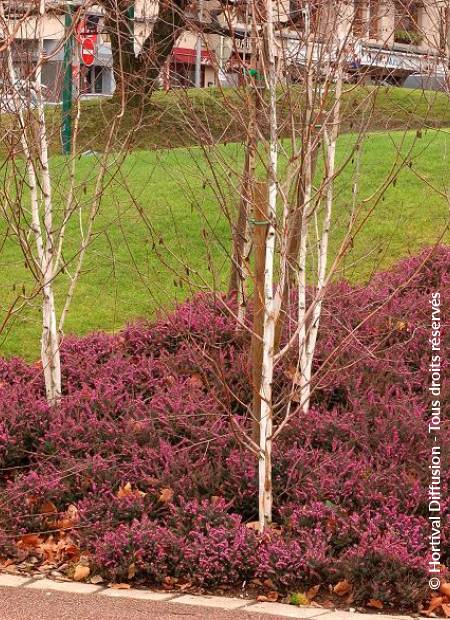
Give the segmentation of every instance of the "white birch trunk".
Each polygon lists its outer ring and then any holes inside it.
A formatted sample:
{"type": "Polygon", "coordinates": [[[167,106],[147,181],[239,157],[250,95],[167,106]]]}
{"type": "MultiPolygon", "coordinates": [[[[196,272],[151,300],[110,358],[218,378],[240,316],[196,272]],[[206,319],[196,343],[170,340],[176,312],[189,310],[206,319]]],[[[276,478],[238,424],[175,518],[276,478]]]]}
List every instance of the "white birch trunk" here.
{"type": "Polygon", "coordinates": [[[49,163],[47,133],[41,83],[43,56],[43,29],[46,9],[45,0],[41,0],[39,5],[38,30],[38,59],[35,74],[37,96],[38,136],[38,144],[40,156],[42,188],[44,215],[43,219],[46,239],[44,250],[44,259],[42,267],[42,292],[43,296],[42,311],[42,323],[41,354],[47,398],[51,404],[57,403],[61,396],[61,371],[59,341],[53,285],[54,281],[54,261],[55,257],[53,219],[53,209],[49,163]]]}
{"type": "Polygon", "coordinates": [[[306,322],[306,266],[308,247],[307,243],[312,193],[312,147],[311,140],[313,109],[313,71],[312,62],[314,41],[311,40],[311,33],[308,32],[306,63],[308,73],[306,83],[306,109],[305,113],[304,142],[303,146],[304,150],[303,181],[304,186],[303,199],[303,205],[297,205],[297,208],[302,208],[300,239],[298,262],[298,314],[297,318],[299,329],[298,339],[299,353],[299,400],[304,411],[310,397],[310,383],[305,373],[306,365],[306,341],[307,337],[306,322]]]}
{"type": "Polygon", "coordinates": [[[272,441],[273,419],[272,387],[274,363],[275,315],[273,288],[276,239],[275,223],[276,219],[277,195],[278,135],[277,121],[276,98],[277,73],[274,54],[275,42],[273,26],[273,11],[272,0],[266,0],[266,23],[264,29],[264,43],[266,67],[266,82],[269,94],[269,143],[268,166],[268,202],[269,222],[266,240],[265,253],[263,346],[260,393],[261,397],[260,422],[259,483],[259,524],[261,532],[272,520],[272,506],[273,502],[272,479],[272,441]]]}
{"type": "MultiPolygon", "coordinates": [[[[337,49],[336,84],[334,102],[331,118],[331,129],[324,129],[325,148],[325,167],[326,167],[324,184],[326,189],[325,210],[322,226],[322,232],[318,239],[318,251],[317,282],[311,317],[311,323],[308,333],[304,332],[303,337],[303,346],[300,359],[301,381],[301,403],[303,412],[308,413],[310,405],[312,372],[313,360],[316,346],[322,307],[323,290],[326,282],[326,278],[328,257],[329,239],[334,198],[334,179],[336,167],[336,149],[339,130],[344,73],[343,58],[343,45],[347,35],[339,33],[340,25],[338,22],[337,27],[338,32],[337,49]]],[[[306,290],[302,289],[304,296],[306,290]]]]}

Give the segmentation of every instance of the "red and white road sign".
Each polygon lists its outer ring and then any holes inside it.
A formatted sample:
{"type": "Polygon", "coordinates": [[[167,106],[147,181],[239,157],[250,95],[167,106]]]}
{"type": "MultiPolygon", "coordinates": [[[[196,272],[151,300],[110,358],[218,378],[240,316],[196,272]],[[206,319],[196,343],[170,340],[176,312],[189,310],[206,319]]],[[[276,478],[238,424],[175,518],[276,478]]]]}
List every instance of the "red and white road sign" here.
{"type": "Polygon", "coordinates": [[[95,59],[94,51],[95,53],[95,42],[91,37],[87,37],[82,39],[80,49],[81,55],[81,59],[84,65],[88,67],[93,66],[95,59]]]}

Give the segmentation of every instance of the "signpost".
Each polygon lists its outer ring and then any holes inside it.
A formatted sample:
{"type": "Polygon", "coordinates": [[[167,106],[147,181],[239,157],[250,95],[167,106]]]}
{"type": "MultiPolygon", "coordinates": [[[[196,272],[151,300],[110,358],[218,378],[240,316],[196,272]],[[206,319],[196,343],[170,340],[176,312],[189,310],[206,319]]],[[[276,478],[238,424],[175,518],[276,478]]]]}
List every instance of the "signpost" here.
{"type": "Polygon", "coordinates": [[[67,1],[67,7],[65,15],[65,32],[64,55],[63,65],[64,71],[62,97],[62,122],[61,129],[62,151],[64,155],[70,155],[71,151],[72,133],[72,110],[73,88],[74,78],[79,80],[79,60],[76,67],[73,66],[74,46],[75,36],[79,46],[79,54],[77,54],[84,66],[89,67],[93,65],[95,61],[95,52],[97,37],[97,32],[85,32],[85,20],[83,19],[78,28],[76,33],[74,33],[73,22],[73,13],[75,6],[75,2],[67,1]]]}
{"type": "Polygon", "coordinates": [[[81,41],[80,52],[81,50],[81,59],[83,63],[86,67],[90,67],[94,64],[95,58],[94,51],[95,53],[95,41],[93,37],[83,37],[81,41]]]}
{"type": "Polygon", "coordinates": [[[62,99],[62,125],[61,129],[62,149],[64,155],[69,155],[71,151],[72,113],[72,96],[73,78],[72,71],[73,41],[72,24],[73,20],[72,15],[72,5],[68,3],[67,10],[65,14],[65,32],[64,55],[64,71],[62,99]]]}

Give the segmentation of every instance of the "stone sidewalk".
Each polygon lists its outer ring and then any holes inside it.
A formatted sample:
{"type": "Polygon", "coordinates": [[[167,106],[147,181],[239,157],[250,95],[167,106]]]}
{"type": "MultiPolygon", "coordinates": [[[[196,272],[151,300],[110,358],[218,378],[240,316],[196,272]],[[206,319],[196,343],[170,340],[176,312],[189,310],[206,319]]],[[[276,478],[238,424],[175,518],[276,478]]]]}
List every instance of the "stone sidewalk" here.
{"type": "Polygon", "coordinates": [[[170,620],[174,618],[200,618],[220,620],[225,619],[265,620],[289,618],[308,620],[409,620],[409,616],[353,613],[345,611],[336,611],[315,607],[297,607],[285,604],[260,602],[251,599],[193,595],[133,589],[120,589],[106,588],[102,586],[75,582],[60,582],[42,578],[17,576],[9,574],[0,574],[0,620],[62,620],[75,617],[79,620],[128,620],[148,618],[155,620],[170,620]]]}

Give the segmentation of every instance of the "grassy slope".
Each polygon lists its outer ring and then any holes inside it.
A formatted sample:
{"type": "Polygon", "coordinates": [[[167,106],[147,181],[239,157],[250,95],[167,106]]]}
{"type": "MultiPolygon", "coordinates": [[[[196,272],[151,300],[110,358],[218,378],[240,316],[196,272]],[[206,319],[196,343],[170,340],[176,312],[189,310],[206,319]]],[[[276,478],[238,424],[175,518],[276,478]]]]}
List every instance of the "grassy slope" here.
{"type": "MultiPolygon", "coordinates": [[[[241,140],[246,122],[245,91],[230,89],[222,91],[215,89],[193,89],[186,91],[156,92],[150,105],[144,110],[127,111],[123,116],[116,133],[115,144],[121,146],[130,138],[130,147],[137,149],[149,149],[184,146],[198,143],[198,118],[202,124],[201,133],[203,141],[217,141],[233,142],[241,140]]],[[[369,129],[381,130],[411,127],[441,127],[450,125],[450,100],[444,93],[424,92],[397,88],[349,87],[345,95],[343,130],[351,130],[359,127],[364,118],[369,118],[369,129]]],[[[112,119],[119,109],[119,103],[113,99],[105,100],[83,101],[78,146],[80,153],[88,149],[103,150],[112,119]]],[[[300,89],[291,89],[288,94],[280,91],[279,104],[279,117],[285,119],[287,110],[294,111],[294,115],[299,121],[302,108],[302,98],[300,89]]],[[[47,114],[52,131],[52,149],[55,154],[60,151],[60,131],[61,109],[57,107],[48,109],[47,114]]],[[[0,115],[0,132],[9,126],[5,115],[0,115]]]]}
{"type": "MultiPolygon", "coordinates": [[[[219,214],[212,190],[203,183],[204,159],[200,148],[154,151],[135,151],[126,158],[119,170],[113,161],[110,167],[110,182],[96,226],[98,235],[89,251],[86,263],[66,325],[66,332],[84,333],[96,329],[115,330],[136,316],[148,316],[188,296],[191,292],[175,273],[164,267],[156,256],[157,251],[183,276],[184,270],[169,251],[184,259],[208,281],[214,279],[219,288],[227,278],[223,247],[229,247],[229,229],[225,218],[219,214]],[[141,206],[152,221],[152,235],[143,225],[137,214],[133,201],[141,206]],[[213,240],[212,257],[207,252],[202,230],[213,240]],[[212,270],[206,268],[210,259],[212,270]]],[[[413,164],[401,172],[395,185],[390,187],[376,212],[355,243],[351,260],[347,260],[345,275],[353,280],[366,279],[373,269],[386,266],[437,238],[448,216],[448,204],[414,175],[414,170],[441,189],[448,188],[450,133],[445,130],[425,130],[419,140],[415,131],[409,133],[403,151],[415,140],[413,164]]],[[[358,201],[366,199],[385,177],[403,134],[371,133],[363,146],[358,201]]],[[[33,303],[10,324],[0,343],[2,355],[20,354],[32,359],[38,355],[40,317],[38,303],[33,303]]],[[[30,280],[13,240],[9,240],[3,248],[0,271],[0,297],[3,311],[22,284],[30,291],[30,280]]],[[[222,184],[230,206],[234,206],[232,169],[238,170],[242,164],[242,150],[239,145],[230,144],[219,147],[219,154],[229,167],[223,176],[222,184]]],[[[77,175],[79,199],[89,206],[95,160],[84,156],[79,163],[77,175]]],[[[339,223],[350,202],[350,188],[355,164],[351,162],[338,181],[336,217],[339,223]]],[[[66,189],[64,162],[61,157],[53,157],[52,166],[59,180],[56,195],[63,199],[66,189]]],[[[354,137],[349,134],[340,139],[339,155],[342,159],[351,147],[354,137]]],[[[79,236],[78,227],[74,221],[66,236],[75,249],[79,236]]],[[[333,241],[334,249],[342,231],[337,225],[333,241]]],[[[59,284],[61,293],[67,285],[66,281],[59,284]]],[[[65,257],[71,255],[69,244],[65,257]]]]}

